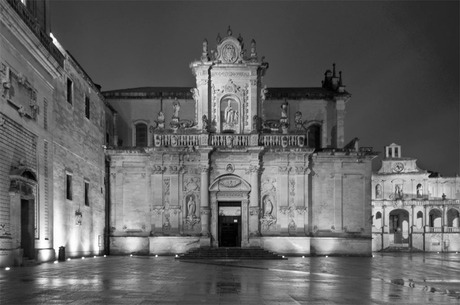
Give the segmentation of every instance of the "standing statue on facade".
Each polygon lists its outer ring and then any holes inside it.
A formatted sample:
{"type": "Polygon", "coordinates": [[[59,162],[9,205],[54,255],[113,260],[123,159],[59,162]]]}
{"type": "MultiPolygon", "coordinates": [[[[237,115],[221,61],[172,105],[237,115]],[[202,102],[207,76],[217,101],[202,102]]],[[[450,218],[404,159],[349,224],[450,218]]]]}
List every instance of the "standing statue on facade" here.
{"type": "Polygon", "coordinates": [[[178,119],[179,117],[180,105],[179,101],[176,100],[173,104],[173,118],[177,118],[178,119]]]}
{"type": "Polygon", "coordinates": [[[233,108],[231,104],[231,100],[228,100],[228,104],[224,111],[225,121],[228,125],[233,125],[236,123],[237,119],[237,111],[234,109],[233,108]]]}
{"type": "Polygon", "coordinates": [[[161,111],[159,111],[156,122],[157,123],[157,127],[160,129],[164,129],[165,125],[165,117],[163,112],[161,111]]]}
{"type": "Polygon", "coordinates": [[[192,195],[189,198],[187,205],[188,209],[188,215],[190,218],[194,218],[197,216],[195,215],[196,209],[196,203],[192,195]]]}
{"type": "Polygon", "coordinates": [[[209,131],[208,130],[208,119],[206,115],[203,115],[202,118],[202,130],[205,132],[209,131]]]}
{"type": "Polygon", "coordinates": [[[264,200],[264,216],[266,216],[270,217],[272,213],[273,209],[273,204],[270,198],[267,196],[264,200]]]}

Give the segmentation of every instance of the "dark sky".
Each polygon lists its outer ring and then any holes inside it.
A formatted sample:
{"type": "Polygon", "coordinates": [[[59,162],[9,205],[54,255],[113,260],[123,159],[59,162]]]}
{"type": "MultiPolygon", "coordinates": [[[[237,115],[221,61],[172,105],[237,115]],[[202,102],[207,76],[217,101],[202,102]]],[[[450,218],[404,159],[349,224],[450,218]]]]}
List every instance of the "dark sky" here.
{"type": "MultiPolygon", "coordinates": [[[[337,62],[337,69],[343,71],[344,84],[353,97],[347,104],[345,132],[347,142],[355,137],[360,138],[360,146],[373,146],[376,151],[383,152],[383,147],[393,142],[402,145],[402,156],[416,158],[421,168],[439,172],[444,176],[460,175],[459,42],[459,1],[453,1],[376,1],[150,1],[87,1],[51,0],[50,7],[52,33],[66,49],[70,51],[96,83],[102,84],[102,90],[149,86],[195,86],[189,63],[200,57],[203,39],[207,37],[211,49],[215,49],[217,32],[226,37],[227,26],[231,25],[234,36],[242,35],[247,47],[253,37],[257,41],[257,53],[271,64],[263,82],[269,87],[320,87],[324,71],[331,68],[333,62],[337,62]]],[[[377,160],[373,169],[380,167],[377,160]]]]}

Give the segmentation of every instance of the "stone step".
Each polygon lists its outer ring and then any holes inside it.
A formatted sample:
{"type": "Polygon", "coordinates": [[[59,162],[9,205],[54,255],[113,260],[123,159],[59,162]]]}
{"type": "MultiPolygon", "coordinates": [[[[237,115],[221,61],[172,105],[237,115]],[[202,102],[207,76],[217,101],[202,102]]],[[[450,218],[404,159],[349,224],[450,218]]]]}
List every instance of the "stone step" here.
{"type": "Polygon", "coordinates": [[[192,250],[186,253],[179,256],[178,259],[243,259],[284,259],[282,256],[261,248],[211,248],[200,248],[192,250]]]}

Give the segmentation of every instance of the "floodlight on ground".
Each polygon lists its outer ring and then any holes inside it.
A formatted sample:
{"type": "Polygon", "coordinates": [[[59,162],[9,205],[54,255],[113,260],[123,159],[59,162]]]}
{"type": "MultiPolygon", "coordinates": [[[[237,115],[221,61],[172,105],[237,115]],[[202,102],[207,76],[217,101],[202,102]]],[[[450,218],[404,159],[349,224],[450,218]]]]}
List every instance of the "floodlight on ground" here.
{"type": "Polygon", "coordinates": [[[54,264],[57,264],[59,262],[56,260],[55,259],[54,264]]]}
{"type": "Polygon", "coordinates": [[[302,256],[302,258],[305,258],[305,256],[302,256]]]}
{"type": "Polygon", "coordinates": [[[324,256],[327,258],[328,258],[328,255],[324,256]]]}
{"type": "Polygon", "coordinates": [[[175,256],[176,258],[180,256],[178,255],[177,253],[175,256]]]}
{"type": "Polygon", "coordinates": [[[96,256],[92,256],[95,258],[96,258],[96,256]]]}
{"type": "Polygon", "coordinates": [[[131,257],[134,255],[130,254],[130,258],[131,257]]]}
{"type": "Polygon", "coordinates": [[[6,272],[7,271],[10,270],[10,267],[5,267],[6,272]]]}
{"type": "Polygon", "coordinates": [[[85,259],[84,255],[82,258],[81,256],[81,259],[85,259]]]}
{"type": "Polygon", "coordinates": [[[67,261],[70,261],[71,259],[72,258],[68,258],[67,261]]]}
{"type": "Polygon", "coordinates": [[[155,255],[155,257],[158,257],[158,255],[155,255]]]}
{"type": "Polygon", "coordinates": [[[106,257],[106,255],[103,256],[106,257]]]}

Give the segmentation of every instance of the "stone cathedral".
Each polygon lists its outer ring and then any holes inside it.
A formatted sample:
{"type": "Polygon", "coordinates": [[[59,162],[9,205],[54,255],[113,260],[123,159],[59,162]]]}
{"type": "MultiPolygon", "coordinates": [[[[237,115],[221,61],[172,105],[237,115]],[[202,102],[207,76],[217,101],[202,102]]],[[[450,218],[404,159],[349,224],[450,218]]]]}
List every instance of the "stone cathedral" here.
{"type": "Polygon", "coordinates": [[[345,106],[351,96],[343,87],[341,72],[337,73],[335,68],[326,71],[321,87],[299,88],[268,88],[262,83],[269,66],[263,57],[259,58],[254,39],[246,47],[241,36],[235,38],[229,28],[225,37],[218,36],[215,50],[209,50],[208,41],[203,42],[200,59],[191,63],[190,68],[196,79],[196,88],[149,87],[108,91],[103,93],[106,100],[116,111],[115,145],[107,149],[109,164],[108,199],[110,254],[177,254],[201,247],[260,247],[280,253],[303,255],[326,254],[370,255],[372,250],[371,187],[371,161],[376,155],[371,148],[358,147],[358,139],[345,143],[345,106]]]}

